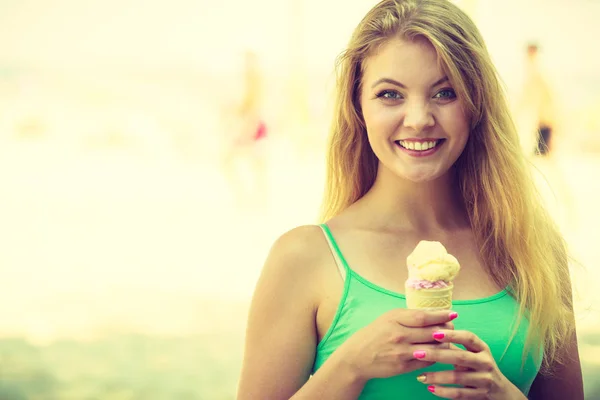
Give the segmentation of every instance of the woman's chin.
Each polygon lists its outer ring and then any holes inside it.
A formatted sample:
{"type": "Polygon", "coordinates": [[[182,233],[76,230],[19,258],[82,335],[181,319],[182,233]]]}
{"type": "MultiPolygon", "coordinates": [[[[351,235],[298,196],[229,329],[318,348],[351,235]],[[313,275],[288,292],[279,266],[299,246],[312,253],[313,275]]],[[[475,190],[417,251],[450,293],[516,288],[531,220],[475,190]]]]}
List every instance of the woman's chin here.
{"type": "Polygon", "coordinates": [[[392,180],[397,179],[408,183],[419,184],[423,184],[434,181],[438,181],[442,178],[450,174],[450,170],[446,169],[441,165],[421,165],[417,166],[413,165],[406,165],[402,163],[387,165],[380,163],[379,168],[378,175],[385,175],[384,180],[392,180]]]}
{"type": "Polygon", "coordinates": [[[430,182],[438,180],[443,174],[438,171],[413,171],[415,172],[408,173],[398,174],[399,177],[405,180],[415,184],[421,184],[430,182]]]}

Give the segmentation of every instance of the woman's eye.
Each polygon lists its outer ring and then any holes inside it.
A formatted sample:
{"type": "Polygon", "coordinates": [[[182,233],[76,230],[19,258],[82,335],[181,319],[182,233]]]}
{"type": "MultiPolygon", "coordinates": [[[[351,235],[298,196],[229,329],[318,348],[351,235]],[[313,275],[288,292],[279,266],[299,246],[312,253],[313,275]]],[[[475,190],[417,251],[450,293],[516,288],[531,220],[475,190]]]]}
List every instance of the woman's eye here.
{"type": "Polygon", "coordinates": [[[443,89],[434,96],[435,98],[442,99],[452,99],[456,98],[456,94],[454,90],[452,89],[443,89]]]}
{"type": "Polygon", "coordinates": [[[394,100],[401,99],[402,97],[398,92],[389,90],[384,90],[377,95],[378,98],[389,99],[394,100]]]}

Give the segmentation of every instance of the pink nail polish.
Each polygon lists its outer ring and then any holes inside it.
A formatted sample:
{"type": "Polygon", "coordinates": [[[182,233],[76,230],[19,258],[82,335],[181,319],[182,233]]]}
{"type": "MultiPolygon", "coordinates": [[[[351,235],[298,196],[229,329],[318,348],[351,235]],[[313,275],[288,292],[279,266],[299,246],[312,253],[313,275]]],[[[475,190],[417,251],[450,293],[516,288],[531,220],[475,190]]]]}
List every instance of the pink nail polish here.
{"type": "Polygon", "coordinates": [[[426,355],[425,351],[415,351],[414,353],[413,351],[413,356],[418,359],[421,359],[425,357],[426,355]]]}
{"type": "Polygon", "coordinates": [[[433,334],[433,338],[437,340],[441,340],[444,339],[445,335],[443,332],[434,332],[433,334]]]}
{"type": "Polygon", "coordinates": [[[449,316],[450,320],[453,320],[457,318],[458,317],[458,313],[454,312],[451,312],[449,316]]]}
{"type": "Polygon", "coordinates": [[[435,391],[435,387],[433,386],[428,386],[428,390],[432,393],[436,392],[435,391]]]}

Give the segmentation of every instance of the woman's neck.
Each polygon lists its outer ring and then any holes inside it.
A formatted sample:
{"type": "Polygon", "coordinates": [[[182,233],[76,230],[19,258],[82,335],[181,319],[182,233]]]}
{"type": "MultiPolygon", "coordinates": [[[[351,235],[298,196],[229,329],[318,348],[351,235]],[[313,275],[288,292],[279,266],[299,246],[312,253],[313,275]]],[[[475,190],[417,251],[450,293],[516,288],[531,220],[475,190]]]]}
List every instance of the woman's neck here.
{"type": "Polygon", "coordinates": [[[365,196],[355,203],[355,208],[363,210],[362,215],[368,215],[371,223],[387,230],[408,230],[426,234],[442,231],[450,232],[470,227],[467,209],[466,211],[454,170],[450,170],[446,175],[432,181],[416,183],[399,177],[386,168],[380,165],[375,183],[365,196]]]}

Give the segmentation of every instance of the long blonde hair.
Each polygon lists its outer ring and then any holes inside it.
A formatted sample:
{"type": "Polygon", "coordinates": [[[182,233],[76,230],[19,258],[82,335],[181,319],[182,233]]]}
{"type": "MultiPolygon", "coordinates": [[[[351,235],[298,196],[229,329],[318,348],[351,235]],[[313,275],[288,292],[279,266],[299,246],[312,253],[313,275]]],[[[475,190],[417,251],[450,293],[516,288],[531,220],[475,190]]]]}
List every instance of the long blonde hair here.
{"type": "Polygon", "coordinates": [[[365,59],[374,53],[391,38],[405,38],[424,37],[434,46],[444,69],[471,117],[471,133],[465,149],[455,165],[464,202],[467,207],[474,235],[489,273],[499,286],[510,285],[512,294],[520,304],[518,323],[526,316],[530,323],[523,358],[529,353],[536,357],[543,349],[544,371],[549,372],[547,366],[565,359],[559,345],[572,334],[572,305],[567,253],[564,241],[553,221],[543,206],[530,173],[530,167],[523,153],[498,76],[481,35],[471,19],[448,0],[383,0],[368,13],[356,28],[347,48],[337,60],[338,73],[337,96],[327,159],[327,182],[322,219],[326,220],[338,214],[363,196],[373,185],[377,172],[378,161],[369,145],[358,99],[360,92],[365,59]]]}

